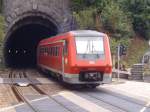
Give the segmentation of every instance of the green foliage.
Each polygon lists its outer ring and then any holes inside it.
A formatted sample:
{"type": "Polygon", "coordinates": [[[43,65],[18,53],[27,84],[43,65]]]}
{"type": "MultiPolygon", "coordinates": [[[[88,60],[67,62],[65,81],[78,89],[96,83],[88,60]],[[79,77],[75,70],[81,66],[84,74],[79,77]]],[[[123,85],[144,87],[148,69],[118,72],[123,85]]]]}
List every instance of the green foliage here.
{"type": "Polygon", "coordinates": [[[118,44],[119,45],[120,44],[125,45],[128,49],[130,44],[130,39],[126,38],[117,39],[115,38],[111,38],[110,41],[111,50],[112,54],[116,54],[118,44]]]}
{"type": "Polygon", "coordinates": [[[95,0],[72,0],[71,9],[74,11],[78,12],[82,10],[84,10],[90,6],[93,6],[93,3],[95,3],[95,0]]]}
{"type": "Polygon", "coordinates": [[[4,35],[4,18],[1,14],[0,17],[0,70],[5,67],[4,66],[2,59],[3,61],[3,49],[4,35]]]}
{"type": "Polygon", "coordinates": [[[73,0],[76,7],[72,9],[74,9],[74,16],[76,19],[79,26],[79,29],[95,29],[100,30],[98,29],[103,29],[103,28],[108,31],[113,35],[110,36],[117,38],[122,38],[122,37],[126,38],[130,37],[134,34],[132,28],[131,20],[128,18],[120,7],[118,3],[117,3],[112,0],[94,0],[91,2],[86,2],[89,0],[73,0]]]}
{"type": "MultiPolygon", "coordinates": [[[[89,10],[90,6],[92,8],[90,9],[95,9],[95,11],[94,13],[100,16],[102,20],[99,20],[100,24],[103,24],[104,28],[114,35],[112,36],[115,37],[119,38],[124,37],[130,37],[134,35],[133,29],[147,39],[149,39],[150,37],[150,0],[72,0],[73,5],[73,11],[78,12],[85,10],[89,10]]],[[[97,25],[93,26],[95,27],[97,25]]],[[[94,23],[96,24],[98,23],[94,23]]],[[[81,18],[82,20],[82,17],[81,18]]]]}
{"type": "Polygon", "coordinates": [[[0,44],[3,43],[4,37],[4,17],[0,15],[0,44]]]}
{"type": "Polygon", "coordinates": [[[127,38],[132,36],[133,34],[132,24],[129,22],[132,20],[128,19],[128,18],[121,9],[118,4],[114,2],[110,2],[103,10],[101,14],[102,22],[105,29],[111,33],[112,33],[112,36],[116,38],[123,38],[126,37],[124,38],[128,37],[127,38]]]}
{"type": "Polygon", "coordinates": [[[85,7],[85,1],[83,0],[72,0],[72,5],[71,3],[72,7],[71,5],[72,10],[77,12],[83,10],[85,7]]]}
{"type": "Polygon", "coordinates": [[[133,20],[133,24],[132,22],[134,30],[139,33],[143,36],[146,38],[144,39],[149,39],[150,37],[150,0],[122,0],[122,5],[124,8],[128,13],[133,20]]]}
{"type": "Polygon", "coordinates": [[[78,12],[74,12],[73,15],[75,18],[81,30],[82,29],[93,29],[94,24],[94,20],[93,15],[94,17],[93,12],[95,10],[89,9],[88,10],[84,10],[77,13],[78,12]]]}
{"type": "Polygon", "coordinates": [[[131,67],[133,64],[138,63],[139,63],[146,51],[147,51],[149,47],[147,43],[147,41],[143,40],[138,40],[138,42],[135,38],[134,41],[133,39],[130,45],[129,44],[129,48],[128,51],[129,49],[126,61],[129,67],[131,67]]]}

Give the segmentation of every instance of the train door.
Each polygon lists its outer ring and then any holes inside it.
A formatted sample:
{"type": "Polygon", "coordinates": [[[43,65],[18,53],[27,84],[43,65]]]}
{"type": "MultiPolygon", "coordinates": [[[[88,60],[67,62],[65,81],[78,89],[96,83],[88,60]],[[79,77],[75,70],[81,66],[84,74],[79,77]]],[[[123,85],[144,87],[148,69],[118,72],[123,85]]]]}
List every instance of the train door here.
{"type": "Polygon", "coordinates": [[[65,58],[67,57],[68,53],[68,44],[66,40],[64,40],[63,42],[63,46],[62,49],[63,47],[62,60],[62,72],[64,75],[65,65],[65,58]]]}

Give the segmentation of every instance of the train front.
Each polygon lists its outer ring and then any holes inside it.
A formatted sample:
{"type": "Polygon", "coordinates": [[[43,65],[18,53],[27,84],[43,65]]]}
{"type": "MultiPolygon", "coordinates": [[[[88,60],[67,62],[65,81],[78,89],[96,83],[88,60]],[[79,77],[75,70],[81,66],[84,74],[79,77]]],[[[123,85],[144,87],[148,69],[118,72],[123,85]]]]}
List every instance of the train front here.
{"type": "Polygon", "coordinates": [[[97,84],[109,83],[111,82],[112,66],[111,54],[110,49],[109,40],[106,34],[101,33],[94,31],[75,31],[77,32],[73,32],[74,37],[70,46],[70,58],[71,56],[70,63],[70,69],[68,68],[70,74],[66,75],[67,77],[64,78],[67,82],[77,84],[97,84]]]}

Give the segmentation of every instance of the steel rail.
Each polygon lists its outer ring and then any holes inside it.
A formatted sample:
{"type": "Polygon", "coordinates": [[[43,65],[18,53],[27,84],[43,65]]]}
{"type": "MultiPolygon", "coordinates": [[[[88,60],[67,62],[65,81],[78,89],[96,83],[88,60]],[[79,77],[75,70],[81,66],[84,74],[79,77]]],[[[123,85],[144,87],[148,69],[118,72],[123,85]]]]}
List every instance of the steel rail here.
{"type": "Polygon", "coordinates": [[[13,78],[15,77],[15,73],[14,75],[12,70],[9,75],[9,78],[11,78],[11,87],[12,89],[15,94],[15,95],[19,102],[20,101],[25,103],[35,112],[40,112],[40,110],[39,110],[31,105],[31,104],[24,96],[17,87],[18,86],[14,85],[13,78]]]}
{"type": "MultiPolygon", "coordinates": [[[[55,99],[51,96],[49,95],[44,91],[35,85],[31,84],[31,85],[33,88],[34,89],[42,95],[45,95],[51,99],[62,107],[69,111],[70,112],[75,112],[73,111],[70,109],[69,109],[64,105],[55,99]]],[[[30,83],[33,83],[31,79],[26,75],[26,72],[24,72],[25,75],[28,80],[32,82],[30,83]]]]}

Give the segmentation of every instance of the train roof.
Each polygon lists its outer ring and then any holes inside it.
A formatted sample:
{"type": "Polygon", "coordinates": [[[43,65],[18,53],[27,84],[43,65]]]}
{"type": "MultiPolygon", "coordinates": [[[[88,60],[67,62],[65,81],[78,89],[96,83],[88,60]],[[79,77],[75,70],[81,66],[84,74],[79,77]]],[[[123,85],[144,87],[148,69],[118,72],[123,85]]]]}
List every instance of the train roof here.
{"type": "MultiPolygon", "coordinates": [[[[91,30],[73,30],[75,31],[70,31],[65,33],[54,36],[53,37],[55,38],[50,38],[44,39],[40,41],[40,44],[45,43],[46,43],[50,40],[55,40],[55,42],[58,38],[56,37],[61,36],[71,34],[71,35],[79,37],[101,37],[107,35],[105,34],[97,31],[91,30]]],[[[65,37],[60,38],[62,39],[65,37]]]]}
{"type": "Polygon", "coordinates": [[[74,31],[69,31],[75,36],[84,36],[82,37],[91,36],[105,36],[105,34],[97,31],[91,30],[78,30],[74,31]]]}

